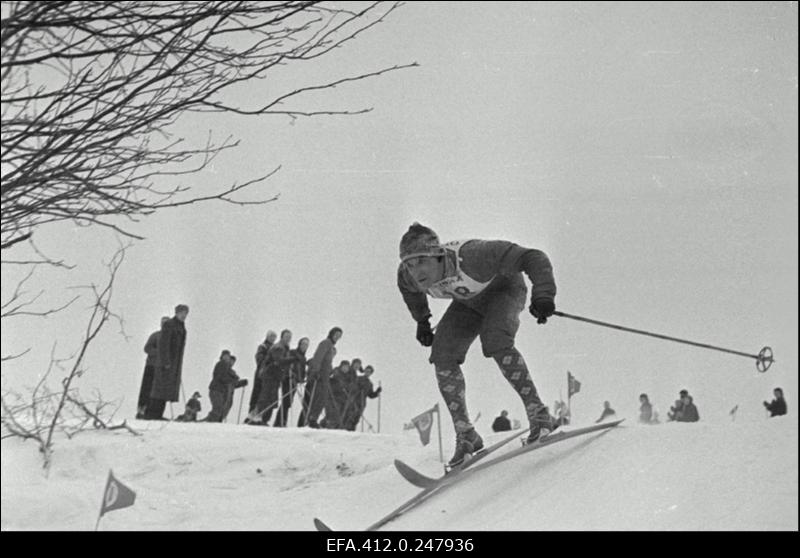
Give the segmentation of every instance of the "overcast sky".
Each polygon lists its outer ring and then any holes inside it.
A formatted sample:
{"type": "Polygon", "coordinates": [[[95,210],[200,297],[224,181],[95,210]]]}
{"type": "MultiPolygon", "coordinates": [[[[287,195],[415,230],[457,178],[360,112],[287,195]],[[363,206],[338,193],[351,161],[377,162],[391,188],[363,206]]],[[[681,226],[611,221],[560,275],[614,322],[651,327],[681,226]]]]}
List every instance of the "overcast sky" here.
{"type": "MultiPolygon", "coordinates": [[[[372,380],[383,384],[381,430],[398,433],[403,423],[440,400],[428,352],[415,341],[415,326],[396,288],[399,238],[414,220],[433,228],[444,241],[471,238],[504,239],[547,252],[554,266],[558,310],[753,353],[770,344],[778,362],[765,374],[757,374],[754,360],[638,336],[558,318],[541,327],[525,312],[517,340],[545,402],[564,396],[568,369],[584,384],[572,403],[576,421],[596,420],[606,399],[622,414],[633,416],[644,391],[664,413],[683,387],[691,390],[703,420],[728,420],[727,411],[737,403],[745,417],[764,418],[761,401],[782,385],[792,413],[797,407],[798,266],[797,3],[550,3],[412,2],[320,64],[320,75],[345,75],[415,61],[421,66],[342,87],[313,101],[334,108],[375,107],[366,116],[303,118],[191,117],[176,130],[202,140],[209,129],[220,140],[232,133],[242,145],[221,155],[211,168],[182,182],[201,192],[283,167],[251,197],[281,196],[265,206],[200,205],[160,213],[128,228],[147,238],[130,249],[116,284],[113,305],[124,318],[127,340],[111,325],[92,348],[80,390],[100,389],[107,399],[125,398],[120,416],[132,416],[145,359],[144,341],[178,302],[190,305],[184,372],[185,392],[202,391],[207,411],[207,385],[221,348],[238,355],[237,371],[252,381],[255,350],[269,328],[311,338],[311,352],[334,324],[345,329],[336,361],[358,357],[377,370],[372,380]]],[[[35,351],[13,364],[3,363],[4,385],[32,384],[46,365],[54,339],[64,357],[85,322],[84,306],[47,320],[18,319],[2,331],[3,355],[32,346],[35,351]]],[[[62,225],[37,232],[38,246],[79,266],[74,272],[49,272],[42,280],[53,300],[66,296],[59,286],[103,281],[102,262],[110,257],[117,242],[107,231],[62,225]]],[[[476,342],[464,366],[470,411],[484,430],[501,409],[522,420],[523,406],[492,360],[484,358],[476,342]]],[[[250,106],[267,93],[268,83],[254,83],[233,95],[250,106]]],[[[378,405],[370,400],[365,417],[375,424],[378,405]]],[[[307,81],[317,70],[305,66],[296,78],[307,81]]],[[[435,323],[447,302],[432,301],[435,323]]],[[[4,301],[11,285],[4,268],[4,301]]]]}

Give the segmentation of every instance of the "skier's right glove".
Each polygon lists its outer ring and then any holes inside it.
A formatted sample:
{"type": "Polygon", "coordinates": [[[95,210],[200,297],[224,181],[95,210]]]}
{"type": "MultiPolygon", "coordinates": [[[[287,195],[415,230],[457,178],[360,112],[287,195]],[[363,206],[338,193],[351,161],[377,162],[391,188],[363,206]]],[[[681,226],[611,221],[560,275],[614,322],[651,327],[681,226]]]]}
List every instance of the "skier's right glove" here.
{"type": "Polygon", "coordinates": [[[552,316],[555,310],[555,304],[553,300],[549,298],[539,298],[532,301],[530,308],[530,313],[537,318],[537,323],[542,324],[546,323],[548,317],[552,316]]]}
{"type": "Polygon", "coordinates": [[[429,317],[427,317],[422,320],[418,322],[417,327],[416,338],[423,346],[428,347],[432,345],[434,337],[434,333],[431,327],[429,317]]]}

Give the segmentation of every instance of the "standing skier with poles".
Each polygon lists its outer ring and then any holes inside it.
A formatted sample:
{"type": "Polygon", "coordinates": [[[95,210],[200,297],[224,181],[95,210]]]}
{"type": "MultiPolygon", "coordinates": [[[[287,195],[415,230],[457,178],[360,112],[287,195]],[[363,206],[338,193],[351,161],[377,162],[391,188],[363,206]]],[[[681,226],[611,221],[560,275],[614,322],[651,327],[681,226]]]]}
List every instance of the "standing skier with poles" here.
{"type": "Polygon", "coordinates": [[[417,325],[416,339],[425,347],[433,346],[429,361],[434,365],[440,392],[451,414],[456,433],[456,448],[449,467],[459,465],[468,454],[473,454],[483,448],[483,442],[471,423],[466,406],[465,381],[460,367],[472,342],[480,336],[484,356],[494,358],[506,378],[522,399],[530,425],[529,444],[555,429],[547,407],[541,400],[522,356],[514,346],[515,336],[520,324],[519,315],[526,305],[527,288],[521,273],[526,272],[532,283],[530,313],[543,325],[555,310],[556,287],[550,262],[544,252],[501,240],[472,240],[441,243],[434,230],[414,222],[400,241],[400,265],[398,269],[398,288],[417,325]],[[454,299],[439,322],[435,335],[430,323],[431,315],[427,295],[437,298],[454,299]]]}

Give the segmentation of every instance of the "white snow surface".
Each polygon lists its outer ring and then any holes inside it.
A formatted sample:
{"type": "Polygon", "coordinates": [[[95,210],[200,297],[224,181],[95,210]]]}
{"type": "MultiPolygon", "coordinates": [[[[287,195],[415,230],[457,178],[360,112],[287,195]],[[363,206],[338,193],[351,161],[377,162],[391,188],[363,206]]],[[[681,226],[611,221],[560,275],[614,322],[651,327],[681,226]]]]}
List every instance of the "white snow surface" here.
{"type": "MultiPolygon", "coordinates": [[[[441,473],[437,440],[422,448],[415,432],[376,434],[290,428],[283,429],[221,424],[132,421],[143,435],[137,438],[122,430],[85,432],[70,440],[58,440],[50,473],[45,477],[35,443],[12,439],[2,440],[2,530],[93,530],[109,470],[138,495],[134,506],[106,513],[100,524],[100,530],[311,530],[316,516],[337,530],[362,530],[420,491],[397,474],[392,461],[398,457],[432,477],[441,473]]],[[[794,416],[745,422],[639,425],[630,418],[617,428],[553,444],[477,472],[385,526],[385,530],[429,531],[552,530],[798,530],[798,427],[794,416]]],[[[453,442],[445,433],[445,459],[453,442]]],[[[502,435],[483,433],[487,444],[502,435]]],[[[513,442],[500,452],[518,446],[513,442]]]]}

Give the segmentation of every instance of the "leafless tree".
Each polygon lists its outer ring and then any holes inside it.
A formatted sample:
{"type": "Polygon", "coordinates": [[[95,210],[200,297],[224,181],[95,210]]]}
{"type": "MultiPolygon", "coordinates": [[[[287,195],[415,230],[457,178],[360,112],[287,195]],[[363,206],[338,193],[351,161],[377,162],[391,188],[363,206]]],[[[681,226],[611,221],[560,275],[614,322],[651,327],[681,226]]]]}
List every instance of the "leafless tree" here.
{"type": "Polygon", "coordinates": [[[185,114],[195,112],[303,116],[364,113],[372,109],[300,109],[308,95],[417,64],[394,65],[276,92],[251,107],[229,104],[225,94],[232,88],[270,77],[287,65],[309,63],[339,49],[385,19],[400,4],[355,2],[350,10],[341,3],[306,1],[279,2],[245,1],[23,1],[2,3],[0,82],[2,86],[2,132],[0,154],[2,161],[2,206],[0,224],[0,247],[4,250],[30,238],[41,226],[66,220],[83,225],[101,225],[132,237],[125,224],[160,209],[213,200],[239,204],[268,203],[276,198],[245,200],[239,195],[243,189],[267,180],[278,168],[264,171],[242,183],[232,183],[213,193],[192,192],[177,180],[208,166],[216,155],[239,144],[231,138],[206,138],[197,143],[174,136],[171,127],[185,114]]]}
{"type": "Polygon", "coordinates": [[[110,425],[116,408],[97,393],[93,402],[82,398],[72,383],[85,372],[85,358],[90,345],[108,322],[113,319],[122,324],[122,320],[111,311],[110,305],[115,277],[123,260],[127,246],[121,246],[108,264],[109,274],[107,282],[102,288],[95,285],[85,287],[92,295],[93,303],[83,337],[76,352],[67,358],[56,358],[56,345],[52,348],[49,366],[29,393],[23,394],[10,390],[2,390],[2,437],[17,437],[36,440],[43,457],[45,471],[50,467],[55,435],[61,433],[70,438],[89,427],[109,430],[123,428],[134,434],[139,435],[125,423],[110,425]],[[55,368],[67,372],[55,390],[48,382],[55,368]]]}

